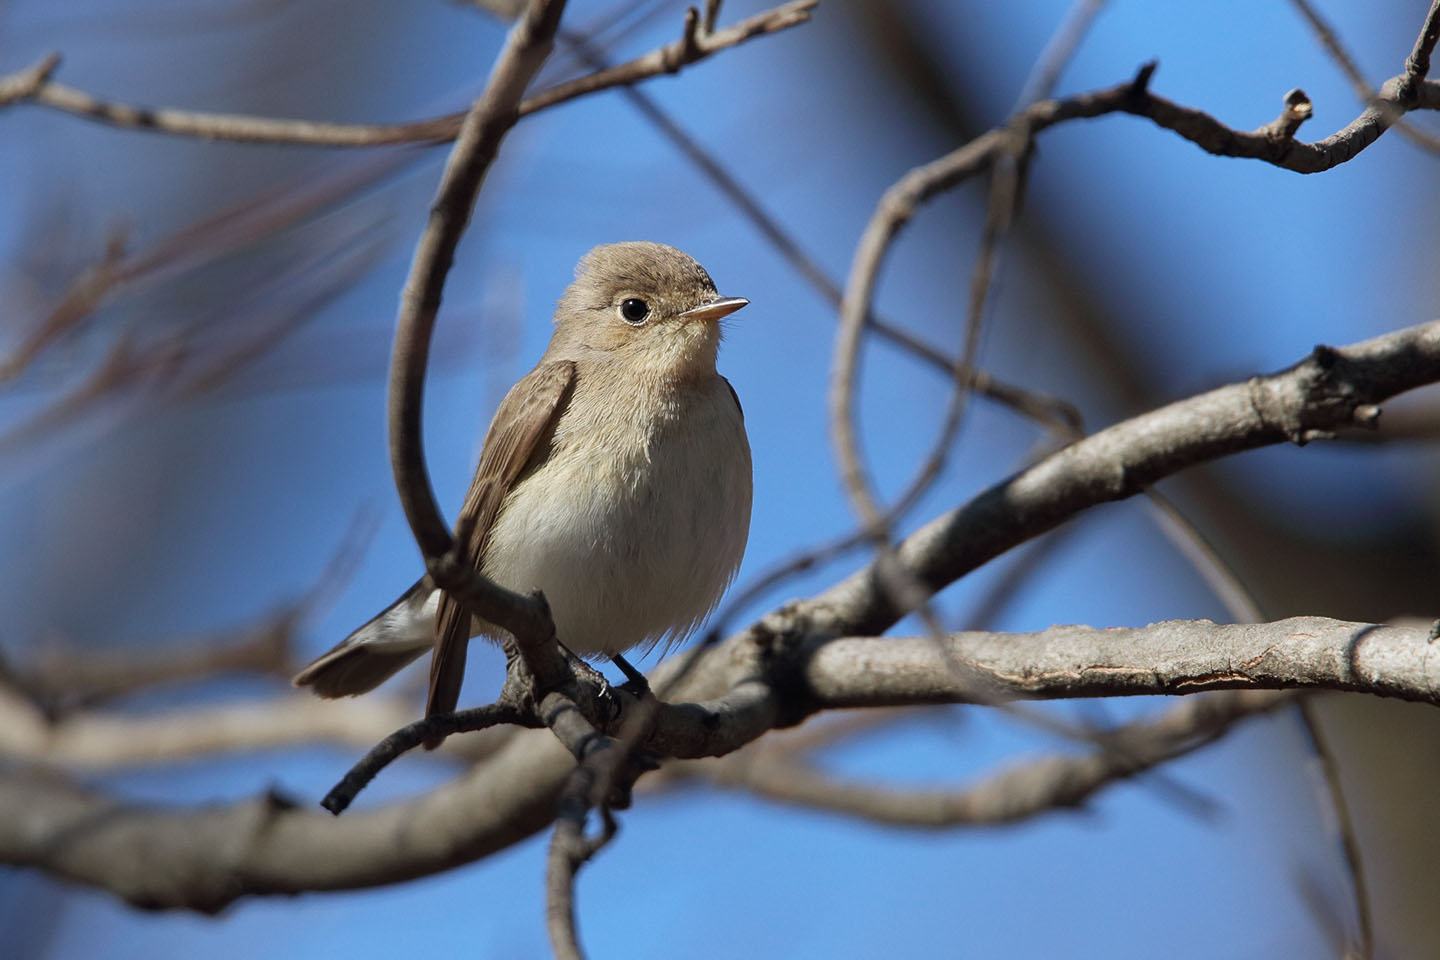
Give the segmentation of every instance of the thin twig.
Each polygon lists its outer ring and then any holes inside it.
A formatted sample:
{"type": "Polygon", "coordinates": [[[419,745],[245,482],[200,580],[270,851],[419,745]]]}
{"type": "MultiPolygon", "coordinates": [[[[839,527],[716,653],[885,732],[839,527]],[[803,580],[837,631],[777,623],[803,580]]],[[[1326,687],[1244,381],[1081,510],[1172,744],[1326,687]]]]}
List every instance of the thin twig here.
{"type": "Polygon", "coordinates": [[[1152,487],[1144,491],[1151,508],[1151,514],[1160,530],[1183,555],[1226,609],[1234,622],[1258,622],[1264,618],[1261,608],[1252,593],[1231,567],[1191,521],[1170,498],[1152,487]]]}
{"type": "MultiPolygon", "coordinates": [[[[805,282],[837,311],[842,303],[842,290],[809,253],[715,155],[693,137],[641,87],[627,86],[620,88],[620,94],[707,178],[805,282]]],[[[974,392],[1017,410],[1023,415],[1049,423],[1073,418],[1073,407],[1063,401],[1007,383],[982,370],[964,371],[954,360],[888,319],[872,315],[867,328],[883,339],[953,377],[969,377],[974,392]]],[[[591,69],[609,69],[608,60],[593,41],[580,33],[562,30],[560,37],[591,69]]]]}
{"type": "Polygon", "coordinates": [[[1338,762],[1323,734],[1310,697],[1297,697],[1297,713],[1309,748],[1316,761],[1317,770],[1330,801],[1342,854],[1351,881],[1357,919],[1358,942],[1346,951],[1346,960],[1374,960],[1374,936],[1371,906],[1355,824],[1341,782],[1338,762]]]}
{"type": "MultiPolygon", "coordinates": [[[[1350,82],[1358,98],[1364,103],[1371,103],[1375,96],[1375,90],[1361,72],[1358,66],[1342,45],[1338,36],[1330,24],[1323,19],[1314,5],[1307,0],[1291,0],[1292,4],[1311,27],[1318,39],[1350,82]]],[[[1396,130],[1419,147],[1434,153],[1440,153],[1440,139],[1419,129],[1407,121],[1396,117],[1393,122],[1396,130]]]]}
{"type": "MultiPolygon", "coordinates": [[[[0,80],[0,106],[28,102],[119,127],[204,139],[240,142],[337,147],[367,147],[396,144],[448,142],[458,137],[466,114],[458,113],[401,124],[343,124],[135,106],[94,96],[88,92],[47,79],[58,65],[59,55],[53,53],[34,65],[0,80]]],[[[519,118],[585,95],[677,71],[725,49],[806,22],[818,0],[797,0],[688,42],[683,38],[611,69],[572,80],[510,105],[519,118]]]]}
{"type": "Polygon", "coordinates": [[[1096,18],[1108,0],[1077,0],[1042,51],[1025,82],[1011,113],[1017,113],[1037,101],[1051,96],[1060,76],[1073,58],[1096,18]]]}
{"type": "Polygon", "coordinates": [[[379,742],[358,762],[352,766],[321,802],[322,807],[337,816],[346,810],[357,795],[376,775],[393,761],[432,737],[477,731],[504,724],[531,727],[541,726],[534,714],[508,703],[499,702],[476,708],[425,717],[400,728],[379,742]]]}
{"type": "Polygon", "coordinates": [[[819,0],[793,0],[791,2],[754,16],[732,26],[713,32],[702,31],[688,15],[682,38],[635,59],[561,84],[526,100],[521,109],[523,114],[532,113],[575,98],[603,90],[627,86],[658,75],[672,74],[717,52],[740,44],[748,40],[780,31],[807,22],[819,0]]]}
{"type": "Polygon", "coordinates": [[[868,821],[913,828],[946,829],[1014,823],[1048,811],[1081,807],[1106,786],[1151,772],[1164,763],[1207,746],[1228,732],[1237,721],[1273,710],[1290,699],[1287,694],[1264,691],[1231,691],[1204,698],[1189,698],[1154,717],[1135,722],[1108,733],[1117,749],[1052,755],[1024,762],[990,775],[974,785],[958,789],[895,788],[837,779],[787,751],[756,749],[742,751],[721,760],[680,765],[677,774],[703,777],[721,787],[741,787],[776,802],[848,815],[868,821]]]}

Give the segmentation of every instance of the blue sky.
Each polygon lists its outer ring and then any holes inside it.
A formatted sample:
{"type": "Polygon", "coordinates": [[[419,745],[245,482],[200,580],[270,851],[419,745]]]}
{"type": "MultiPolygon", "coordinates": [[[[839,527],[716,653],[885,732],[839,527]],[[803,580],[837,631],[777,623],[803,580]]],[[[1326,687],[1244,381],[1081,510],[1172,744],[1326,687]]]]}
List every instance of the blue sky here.
{"type": "MultiPolygon", "coordinates": [[[[304,631],[305,656],[327,647],[390,600],[418,574],[418,557],[392,493],[384,439],[384,370],[399,288],[444,155],[440,150],[369,153],[199,143],[110,129],[24,106],[1,114],[0,297],[20,306],[2,344],[26,328],[32,305],[99,254],[107,230],[124,223],[136,248],[281,184],[370,175],[370,187],[207,270],[141,289],[105,308],[89,331],[0,395],[0,430],[40,408],[127,330],[150,336],[202,317],[223,333],[284,315],[284,269],[346,237],[338,255],[377,261],[280,347],[215,396],[181,403],[121,403],[7,453],[0,465],[1,608],[11,611],[6,655],[58,636],[80,647],[115,648],[241,624],[312,582],[362,507],[378,516],[378,532],[340,598],[304,631]]],[[[1293,717],[1258,720],[1169,772],[1221,803],[1218,818],[1201,821],[1143,782],[1109,789],[1089,808],[999,830],[908,832],[773,806],[744,795],[706,790],[643,797],[579,884],[582,931],[594,957],[861,957],[895,953],[1021,957],[1175,957],[1321,955],[1326,943],[1293,878],[1307,873],[1347,924],[1348,888],[1308,779],[1293,717]]],[[[1347,343],[1434,317],[1435,159],[1390,135],[1352,164],[1312,178],[1214,156],[1134,118],[1119,115],[1047,131],[1033,166],[1024,224],[1095,295],[1088,307],[1139,364],[1135,379],[1154,403],[1296,361],[1317,342],[1347,343]]],[[[744,400],[757,473],[751,543],[740,579],[851,524],[826,441],[824,401],[833,313],[620,96],[591,97],[525,121],[505,143],[447,286],[425,428],[437,497],[454,514],[494,403],[545,347],[549,313],[580,255],[597,242],[650,238],[683,247],[706,266],[722,292],[753,301],[730,325],[720,364],[744,400]]],[[[61,80],[126,101],[341,120],[403,120],[463,105],[503,31],[459,4],[143,4],[122,15],[90,0],[55,7],[23,0],[0,8],[0,73],[63,50],[61,80]]],[[[904,171],[957,145],[881,62],[856,6],[827,2],[810,25],[732,51],[647,89],[736,173],[838,280],[880,192],[904,171]]],[[[499,957],[545,956],[541,838],[487,861],[398,888],[240,903],[218,919],[134,912],[105,895],[19,872],[0,873],[0,917],[28,923],[30,957],[406,956],[436,949],[499,957]]],[[[1247,129],[1274,118],[1285,90],[1302,86],[1318,105],[1307,138],[1334,131],[1359,110],[1351,90],[1287,3],[1111,4],[1058,85],[1061,94],[1114,84],[1159,58],[1152,90],[1247,129]]],[[[1113,625],[1226,614],[1135,502],[1089,515],[995,626],[1030,630],[1061,621],[1113,625]]],[[[1409,522],[1428,496],[1429,458],[1335,448],[1257,452],[1217,473],[1281,525],[1306,525],[1320,510],[1336,532],[1361,535],[1409,522]]],[[[1072,323],[1075,310],[1031,245],[1008,247],[987,320],[983,364],[1013,380],[1074,399],[1093,428],[1139,411],[1072,323]]],[[[927,50],[983,126],[1001,120],[1068,3],[934,3],[915,3],[927,50]]],[[[826,755],[837,771],[903,782],[953,784],[1061,745],[978,710],[939,710],[826,755]]],[[[927,207],[900,239],[878,291],[880,311],[934,342],[956,350],[983,194],[976,183],[927,207]]],[[[169,804],[242,797],[270,785],[316,799],[355,757],[347,750],[313,748],[211,760],[104,779],[119,794],[169,804]]],[[[862,426],[881,489],[900,490],[939,424],[946,383],[885,348],[866,354],[862,426]]],[[[946,477],[913,514],[916,523],[1008,474],[1033,449],[1037,431],[1005,411],[974,403],[946,477]]],[[[1399,71],[1422,12],[1350,1],[1324,8],[1375,81],[1399,71]]],[[[380,803],[436,783],[451,771],[417,757],[389,769],[361,803],[380,803]]],[[[244,679],[139,698],[134,710],[273,693],[270,682],[244,679]]],[[[959,622],[1009,561],[996,562],[943,594],[940,610],[959,622]]],[[[752,611],[826,584],[858,563],[853,556],[792,583],[752,611]]],[[[467,701],[498,687],[499,653],[473,654],[467,701]]],[[[672,38],[678,7],[620,45],[624,56],[672,38]]],[[[610,5],[576,1],[569,23],[595,23],[610,5]]],[[[1116,703],[1116,718],[1164,705],[1116,703]]],[[[735,1],[725,21],[761,8],[735,1]]]]}

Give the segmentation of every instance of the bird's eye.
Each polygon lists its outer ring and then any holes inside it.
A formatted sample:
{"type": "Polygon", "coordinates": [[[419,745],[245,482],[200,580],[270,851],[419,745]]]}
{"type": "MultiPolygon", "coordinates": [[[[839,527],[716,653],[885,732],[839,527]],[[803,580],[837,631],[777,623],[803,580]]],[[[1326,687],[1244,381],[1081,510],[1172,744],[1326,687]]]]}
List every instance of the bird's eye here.
{"type": "Polygon", "coordinates": [[[622,301],[619,308],[621,316],[627,323],[638,325],[644,322],[650,316],[650,306],[645,300],[631,297],[622,301]]]}

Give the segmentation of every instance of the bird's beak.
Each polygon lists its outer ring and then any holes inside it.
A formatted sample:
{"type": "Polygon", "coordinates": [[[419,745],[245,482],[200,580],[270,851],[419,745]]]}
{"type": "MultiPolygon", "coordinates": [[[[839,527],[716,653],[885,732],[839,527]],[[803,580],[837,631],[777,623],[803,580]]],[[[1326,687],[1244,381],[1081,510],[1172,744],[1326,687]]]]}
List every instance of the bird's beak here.
{"type": "Polygon", "coordinates": [[[749,301],[744,298],[721,298],[710,300],[680,314],[679,318],[707,321],[717,321],[747,305],[749,301]]]}

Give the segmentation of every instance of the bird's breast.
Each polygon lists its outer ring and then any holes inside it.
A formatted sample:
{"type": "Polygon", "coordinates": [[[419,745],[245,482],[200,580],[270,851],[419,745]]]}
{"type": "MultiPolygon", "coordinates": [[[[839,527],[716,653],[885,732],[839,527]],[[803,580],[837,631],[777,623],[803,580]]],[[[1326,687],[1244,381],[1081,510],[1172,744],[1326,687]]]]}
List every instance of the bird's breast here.
{"type": "Polygon", "coordinates": [[[581,375],[553,434],[547,458],[520,481],[508,496],[495,523],[485,554],[485,572],[513,590],[544,590],[563,642],[580,653],[607,653],[688,634],[712,609],[739,566],[748,534],[751,502],[751,460],[742,418],[726,383],[717,375],[694,383],[614,383],[581,375]]]}

